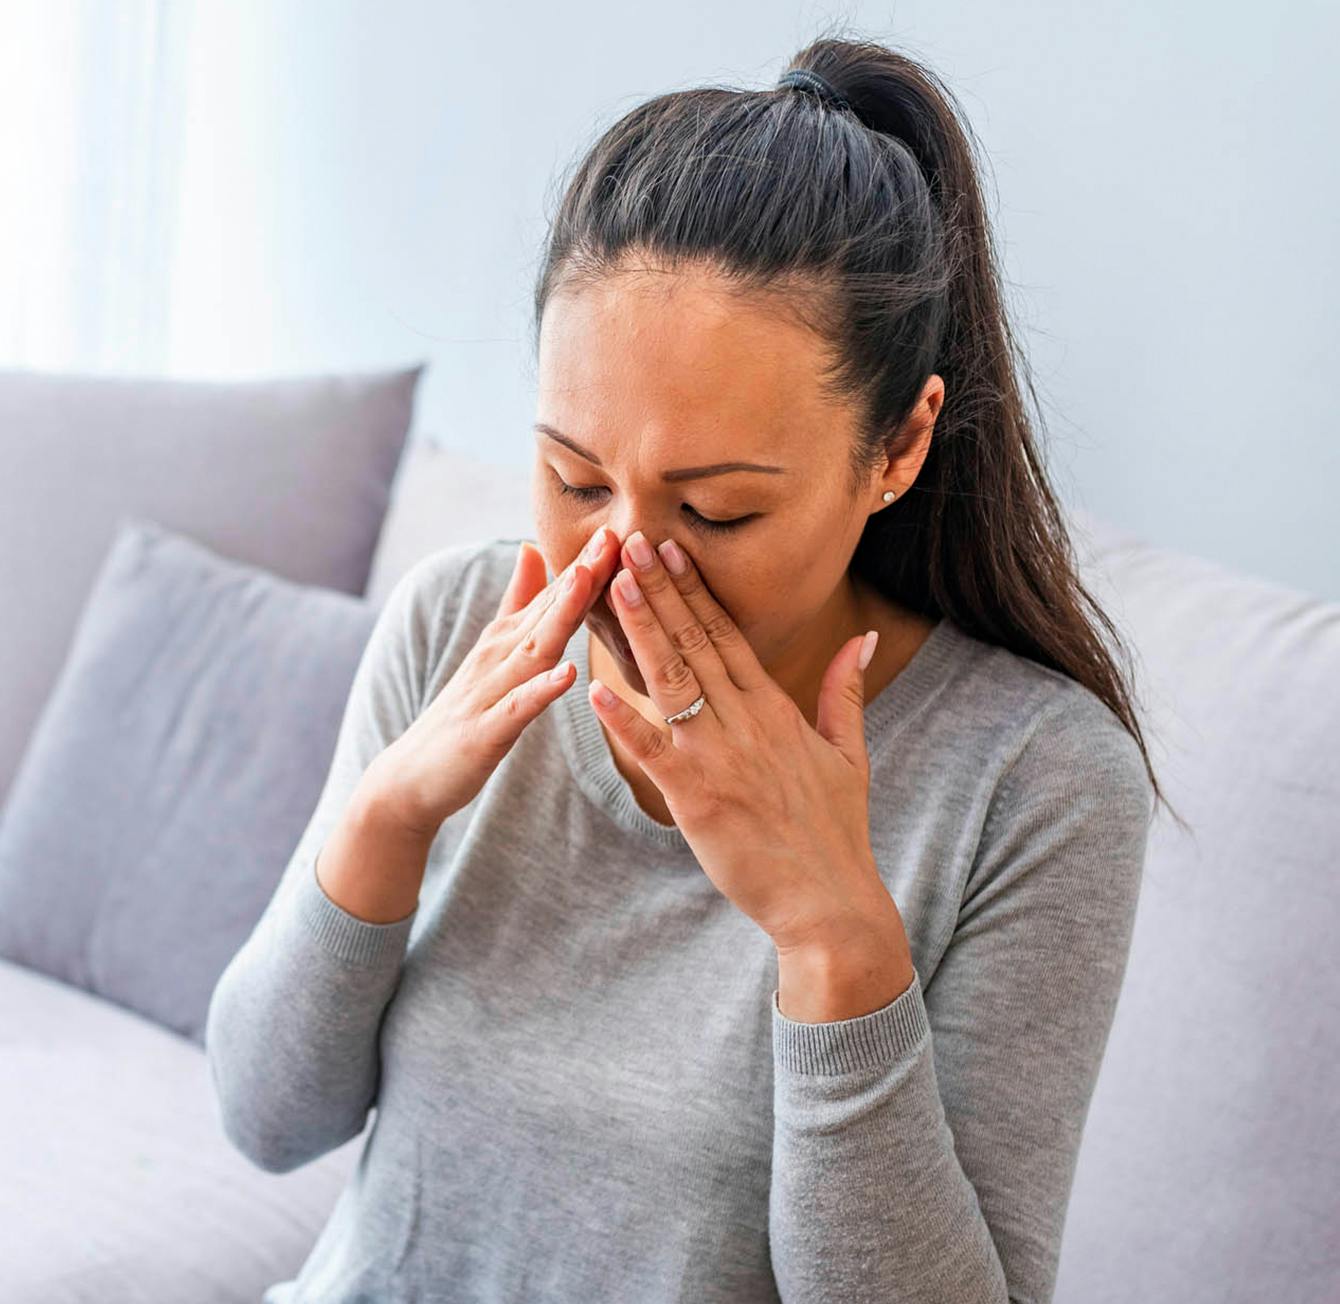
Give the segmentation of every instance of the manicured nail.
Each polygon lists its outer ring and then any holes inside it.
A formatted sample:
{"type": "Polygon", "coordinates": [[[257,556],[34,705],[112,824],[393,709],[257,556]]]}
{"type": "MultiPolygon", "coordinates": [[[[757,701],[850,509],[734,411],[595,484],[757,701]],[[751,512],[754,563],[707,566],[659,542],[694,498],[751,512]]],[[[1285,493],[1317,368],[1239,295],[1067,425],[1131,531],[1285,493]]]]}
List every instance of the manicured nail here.
{"type": "Polygon", "coordinates": [[[566,661],[551,670],[549,675],[550,681],[557,682],[565,678],[569,667],[573,663],[566,661]]]}
{"type": "Polygon", "coordinates": [[[587,543],[582,555],[583,560],[592,560],[600,554],[605,544],[607,532],[607,527],[601,526],[587,543]]]}
{"type": "Polygon", "coordinates": [[[679,575],[685,572],[687,565],[684,555],[676,543],[672,539],[667,539],[658,546],[658,550],[667,568],[672,574],[679,575]]]}
{"type": "Polygon", "coordinates": [[[873,630],[866,632],[858,658],[858,667],[863,671],[867,668],[873,656],[879,635],[878,631],[873,630]]]}
{"type": "Polygon", "coordinates": [[[592,679],[590,685],[592,691],[595,697],[605,706],[612,706],[617,699],[614,693],[598,679],[592,679]]]}
{"type": "Polygon", "coordinates": [[[625,601],[631,606],[641,605],[643,601],[643,596],[634,576],[628,570],[624,569],[617,574],[616,581],[619,585],[620,592],[625,601]]]}
{"type": "Polygon", "coordinates": [[[636,566],[644,570],[648,569],[652,566],[654,559],[653,550],[643,534],[639,531],[629,536],[627,540],[628,551],[636,566]]]}

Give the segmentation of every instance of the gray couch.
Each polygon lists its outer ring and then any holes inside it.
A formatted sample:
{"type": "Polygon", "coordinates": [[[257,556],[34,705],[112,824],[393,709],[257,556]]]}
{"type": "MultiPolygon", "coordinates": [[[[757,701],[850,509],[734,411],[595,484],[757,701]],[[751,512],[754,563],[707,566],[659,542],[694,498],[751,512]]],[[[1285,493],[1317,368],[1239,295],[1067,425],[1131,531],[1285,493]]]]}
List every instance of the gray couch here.
{"type": "MultiPolygon", "coordinates": [[[[1160,813],[1154,829],[1127,977],[1076,1172],[1055,1299],[1071,1304],[1129,1301],[1317,1301],[1340,1298],[1340,968],[1334,939],[1340,934],[1340,607],[1159,548],[1077,511],[1072,516],[1086,581],[1132,643],[1155,765],[1190,834],[1160,813]]],[[[228,557],[376,609],[396,580],[429,551],[482,537],[531,535],[528,480],[405,438],[407,373],[380,378],[380,395],[331,383],[269,405],[254,391],[250,409],[233,387],[191,391],[194,425],[153,385],[141,421],[175,413],[172,438],[155,441],[132,420],[119,425],[120,454],[94,488],[68,480],[54,521],[33,505],[59,471],[35,453],[30,431],[46,422],[79,453],[108,434],[78,435],[67,386],[0,374],[0,556],[0,597],[13,602],[6,642],[16,649],[0,698],[0,777],[18,776],[0,827],[0,903],[40,920],[65,913],[56,887],[80,880],[33,852],[59,843],[35,787],[69,755],[75,671],[99,664],[86,647],[105,627],[76,621],[125,512],[158,521],[228,557]],[[239,470],[228,431],[258,420],[268,433],[245,444],[250,465],[239,470]],[[258,513],[252,481],[277,496],[258,513]],[[190,440],[214,446],[214,467],[190,440]],[[163,489],[163,458],[178,460],[163,489]],[[211,401],[229,416],[211,425],[211,401]]],[[[267,1284],[296,1273],[361,1150],[361,1137],[289,1175],[255,1170],[224,1139],[197,1030],[199,1000],[169,1000],[170,974],[63,961],[32,917],[0,967],[0,1155],[0,1300],[5,1304],[256,1301],[267,1284]]],[[[181,864],[172,883],[184,909],[209,899],[201,866],[181,864]]],[[[306,754],[297,794],[320,782],[331,719],[306,754]]],[[[255,914],[284,860],[262,865],[255,914]]],[[[247,912],[228,921],[227,945],[248,922],[247,912]]],[[[106,795],[133,812],[136,790],[106,795]]],[[[110,396],[101,392],[82,418],[105,411],[110,396]]],[[[78,886],[63,897],[79,917],[78,886]]],[[[137,382],[113,396],[125,407],[137,382]]]]}

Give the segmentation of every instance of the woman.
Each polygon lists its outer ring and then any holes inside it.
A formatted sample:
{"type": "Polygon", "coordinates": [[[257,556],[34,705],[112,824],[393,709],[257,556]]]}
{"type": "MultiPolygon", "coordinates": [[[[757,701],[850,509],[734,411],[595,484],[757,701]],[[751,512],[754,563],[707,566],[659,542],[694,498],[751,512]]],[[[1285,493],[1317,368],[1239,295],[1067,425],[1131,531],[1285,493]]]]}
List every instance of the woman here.
{"type": "Polygon", "coordinates": [[[424,557],[391,593],[360,663],[322,798],[264,916],[218,982],[206,1044],[228,1136],[259,1166],[284,1173],[371,1127],[358,1168],[297,1279],[269,1289],[266,1304],[316,1300],[946,1302],[1050,1299],[1079,1140],[1124,972],[1156,786],[1124,681],[1091,621],[1115,633],[1078,581],[1063,523],[1031,440],[966,128],[933,73],[883,46],[824,39],[809,46],[775,89],[690,91],[654,98],[608,130],[579,168],[555,218],[535,300],[540,383],[534,507],[539,543],[489,540],[424,557]]]}

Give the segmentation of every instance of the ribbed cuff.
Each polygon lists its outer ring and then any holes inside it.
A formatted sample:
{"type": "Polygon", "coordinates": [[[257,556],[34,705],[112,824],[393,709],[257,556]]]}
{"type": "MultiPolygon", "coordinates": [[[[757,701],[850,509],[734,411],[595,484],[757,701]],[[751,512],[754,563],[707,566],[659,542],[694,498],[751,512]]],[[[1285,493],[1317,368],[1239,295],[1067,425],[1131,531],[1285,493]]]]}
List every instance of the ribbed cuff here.
{"type": "Polygon", "coordinates": [[[390,956],[403,955],[418,906],[407,917],[387,923],[375,923],[358,918],[346,911],[327,896],[316,875],[316,855],[313,855],[308,871],[300,876],[297,903],[298,914],[308,932],[325,949],[346,962],[362,966],[373,966],[390,956]]]}
{"type": "Polygon", "coordinates": [[[831,1075],[884,1066],[919,1049],[923,1038],[929,1036],[930,1028],[918,972],[914,969],[914,979],[909,987],[885,1007],[860,1017],[821,1023],[808,1023],[791,1020],[780,1011],[778,989],[774,989],[772,1000],[774,1057],[776,1065],[799,1073],[831,1075]]]}

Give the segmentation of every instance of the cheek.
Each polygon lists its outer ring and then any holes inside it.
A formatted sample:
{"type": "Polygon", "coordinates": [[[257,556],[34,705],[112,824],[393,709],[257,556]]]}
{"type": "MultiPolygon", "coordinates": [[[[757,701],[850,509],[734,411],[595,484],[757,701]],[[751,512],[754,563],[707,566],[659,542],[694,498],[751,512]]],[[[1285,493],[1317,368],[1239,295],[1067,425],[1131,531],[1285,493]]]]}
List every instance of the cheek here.
{"type": "Polygon", "coordinates": [[[805,562],[794,541],[784,537],[743,555],[710,559],[705,557],[697,563],[709,588],[760,657],[765,658],[791,642],[807,620],[806,612],[821,604],[824,595],[814,593],[814,566],[805,562]]]}
{"type": "Polygon", "coordinates": [[[562,517],[546,507],[542,500],[536,499],[533,512],[534,540],[545,558],[551,574],[556,575],[570,564],[577,556],[589,537],[587,533],[572,528],[562,517]]]}
{"type": "Polygon", "coordinates": [[[563,556],[562,549],[568,549],[568,558],[576,555],[585,539],[575,540],[581,529],[574,518],[575,514],[564,509],[564,504],[557,502],[546,481],[548,469],[540,466],[533,474],[531,481],[531,511],[537,534],[537,540],[549,554],[548,544],[552,544],[555,556],[563,556]]]}
{"type": "Polygon", "coordinates": [[[777,550],[786,541],[760,537],[756,540],[719,545],[711,544],[696,546],[690,551],[693,563],[718,601],[741,627],[766,619],[781,606],[779,600],[788,596],[794,584],[794,573],[783,559],[779,559],[777,550]]]}
{"type": "Polygon", "coordinates": [[[776,618],[777,604],[775,595],[782,592],[769,577],[760,574],[755,567],[722,556],[708,556],[709,548],[700,547],[690,551],[692,562],[712,596],[752,644],[759,630],[767,630],[776,618]]]}

